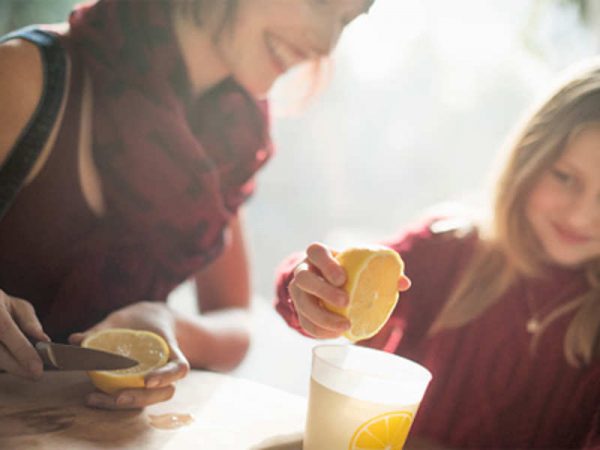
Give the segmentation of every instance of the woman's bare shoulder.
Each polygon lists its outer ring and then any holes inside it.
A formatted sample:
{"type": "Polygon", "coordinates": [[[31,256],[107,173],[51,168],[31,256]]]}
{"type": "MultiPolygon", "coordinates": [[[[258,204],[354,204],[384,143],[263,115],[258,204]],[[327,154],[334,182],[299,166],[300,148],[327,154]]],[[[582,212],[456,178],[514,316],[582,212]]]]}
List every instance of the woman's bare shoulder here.
{"type": "Polygon", "coordinates": [[[0,45],[0,165],[4,162],[19,136],[35,112],[42,95],[43,87],[43,70],[40,52],[34,44],[18,39],[14,39],[0,45]]]}

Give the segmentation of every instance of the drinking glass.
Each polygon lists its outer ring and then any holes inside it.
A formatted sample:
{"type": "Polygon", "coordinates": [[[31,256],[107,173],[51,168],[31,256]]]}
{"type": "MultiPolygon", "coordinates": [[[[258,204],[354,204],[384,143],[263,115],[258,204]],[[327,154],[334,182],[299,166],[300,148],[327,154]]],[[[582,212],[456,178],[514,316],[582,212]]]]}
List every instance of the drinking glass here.
{"type": "Polygon", "coordinates": [[[369,348],[352,345],[319,345],[314,348],[313,352],[308,411],[303,446],[303,450],[364,450],[379,449],[398,450],[402,449],[419,405],[431,378],[430,372],[419,364],[397,355],[369,348]]]}

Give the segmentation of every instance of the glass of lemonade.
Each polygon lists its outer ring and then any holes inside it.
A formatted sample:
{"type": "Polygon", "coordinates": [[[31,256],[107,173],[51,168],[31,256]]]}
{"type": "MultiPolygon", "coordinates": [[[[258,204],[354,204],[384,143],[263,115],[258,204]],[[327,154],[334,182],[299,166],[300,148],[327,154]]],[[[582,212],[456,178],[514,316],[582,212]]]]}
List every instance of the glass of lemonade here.
{"type": "Polygon", "coordinates": [[[398,450],[402,449],[421,400],[431,378],[430,372],[415,362],[383,351],[351,345],[318,345],[313,350],[313,354],[308,411],[303,446],[303,450],[373,450],[377,449],[398,450]]]}

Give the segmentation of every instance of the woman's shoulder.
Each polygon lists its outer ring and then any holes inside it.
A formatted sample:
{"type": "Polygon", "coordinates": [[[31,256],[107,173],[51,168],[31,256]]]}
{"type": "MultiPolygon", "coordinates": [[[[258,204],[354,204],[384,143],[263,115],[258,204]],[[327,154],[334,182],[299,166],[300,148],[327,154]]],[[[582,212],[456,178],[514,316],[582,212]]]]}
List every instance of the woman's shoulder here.
{"type": "Polygon", "coordinates": [[[44,79],[42,57],[36,45],[23,39],[12,39],[0,44],[0,164],[4,163],[15,143],[33,116],[42,97],[44,79]]]}

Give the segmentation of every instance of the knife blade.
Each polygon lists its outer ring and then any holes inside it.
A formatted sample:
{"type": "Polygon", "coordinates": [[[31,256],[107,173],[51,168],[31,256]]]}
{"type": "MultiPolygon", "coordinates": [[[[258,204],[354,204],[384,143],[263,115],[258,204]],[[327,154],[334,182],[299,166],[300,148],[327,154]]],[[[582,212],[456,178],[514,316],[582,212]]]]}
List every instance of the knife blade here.
{"type": "Polygon", "coordinates": [[[94,349],[85,348],[78,346],[39,341],[35,344],[35,348],[42,359],[45,369],[70,371],[79,370],[114,370],[130,368],[138,364],[138,361],[121,355],[94,349]]]}

